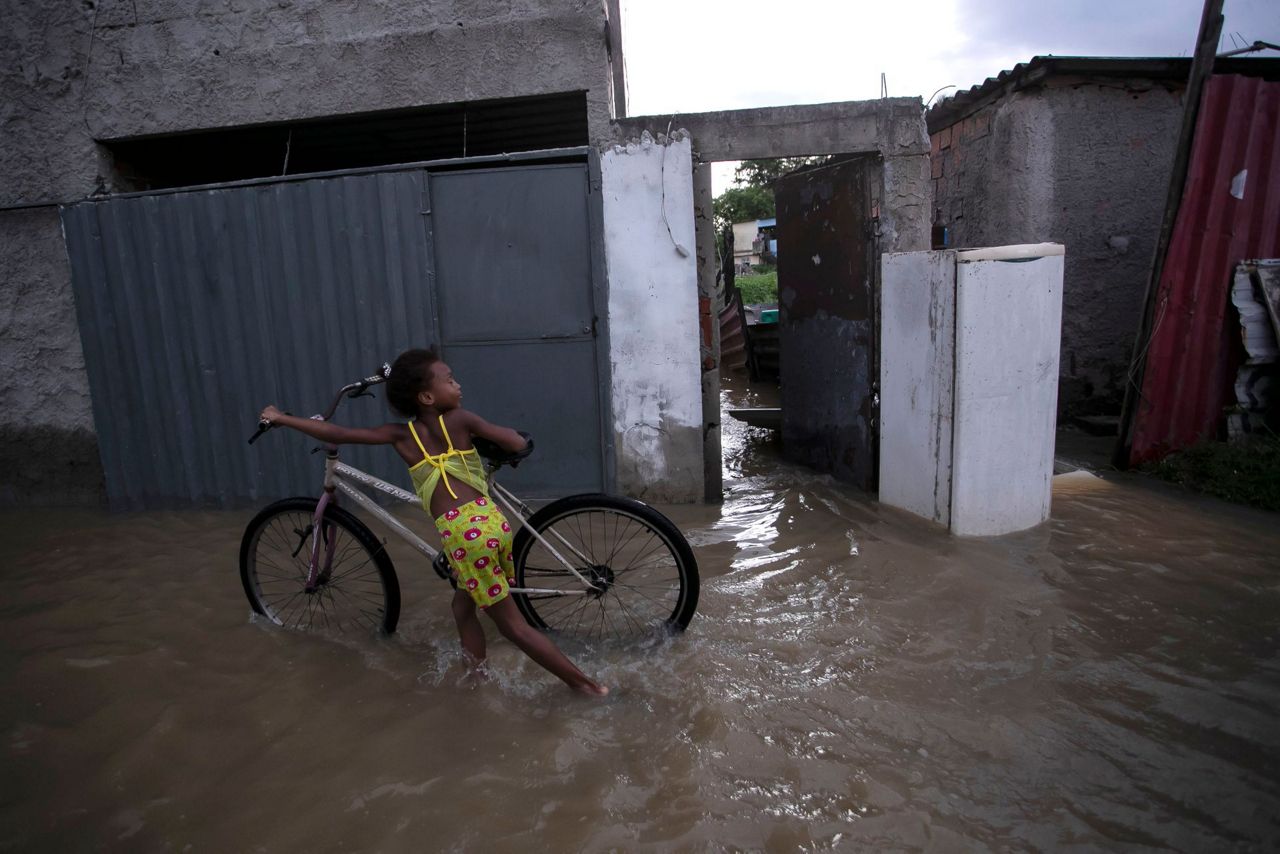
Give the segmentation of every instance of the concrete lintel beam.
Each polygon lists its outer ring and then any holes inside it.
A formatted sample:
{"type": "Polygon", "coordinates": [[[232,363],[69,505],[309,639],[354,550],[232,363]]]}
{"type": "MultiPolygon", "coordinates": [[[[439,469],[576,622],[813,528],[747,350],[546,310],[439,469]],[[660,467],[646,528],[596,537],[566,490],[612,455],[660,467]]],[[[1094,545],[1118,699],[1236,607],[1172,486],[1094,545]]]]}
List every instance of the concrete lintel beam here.
{"type": "Polygon", "coordinates": [[[873,152],[885,157],[928,153],[929,146],[921,98],[890,98],[871,101],[856,101],[697,113],[642,116],[614,121],[613,130],[617,143],[638,138],[645,130],[654,136],[682,128],[691,134],[697,158],[703,162],[797,156],[873,152]]]}

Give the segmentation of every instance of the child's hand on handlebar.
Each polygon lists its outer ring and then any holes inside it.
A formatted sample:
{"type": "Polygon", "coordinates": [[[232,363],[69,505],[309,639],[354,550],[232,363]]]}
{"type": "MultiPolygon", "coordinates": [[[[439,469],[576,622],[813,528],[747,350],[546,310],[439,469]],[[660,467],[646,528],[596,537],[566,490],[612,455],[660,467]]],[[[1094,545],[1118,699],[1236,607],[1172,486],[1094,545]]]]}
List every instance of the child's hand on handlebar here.
{"type": "Polygon", "coordinates": [[[274,424],[275,420],[284,414],[273,405],[267,405],[261,412],[259,418],[260,422],[264,422],[268,424],[274,424]]]}

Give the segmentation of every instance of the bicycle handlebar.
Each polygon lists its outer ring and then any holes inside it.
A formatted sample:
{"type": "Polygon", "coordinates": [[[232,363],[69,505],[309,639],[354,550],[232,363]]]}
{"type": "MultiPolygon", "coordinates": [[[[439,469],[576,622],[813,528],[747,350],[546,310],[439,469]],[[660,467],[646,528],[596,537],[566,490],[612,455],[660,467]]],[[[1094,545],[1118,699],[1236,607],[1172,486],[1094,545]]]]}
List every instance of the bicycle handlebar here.
{"type": "Polygon", "coordinates": [[[527,431],[517,431],[526,441],[526,447],[519,451],[510,452],[503,449],[495,443],[477,436],[472,438],[473,445],[479,454],[495,466],[508,465],[513,468],[517,468],[521,461],[532,453],[534,448],[533,438],[527,431]]]}
{"type": "MultiPolygon", "coordinates": [[[[322,416],[312,416],[317,420],[328,421],[332,416],[345,396],[358,397],[370,386],[385,383],[389,377],[391,370],[390,363],[383,363],[380,372],[344,386],[340,389],[332,403],[322,416]]],[[[256,432],[247,440],[251,444],[275,425],[265,421],[259,421],[256,432]]]]}

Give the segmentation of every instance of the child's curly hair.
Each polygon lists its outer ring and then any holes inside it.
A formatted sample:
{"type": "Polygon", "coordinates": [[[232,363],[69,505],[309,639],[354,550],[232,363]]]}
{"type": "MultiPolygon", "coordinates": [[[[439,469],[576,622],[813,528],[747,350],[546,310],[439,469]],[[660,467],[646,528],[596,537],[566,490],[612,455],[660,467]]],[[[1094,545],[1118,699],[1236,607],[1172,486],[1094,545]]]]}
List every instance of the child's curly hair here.
{"type": "Polygon", "coordinates": [[[395,411],[408,418],[416,417],[419,411],[417,396],[427,383],[431,375],[432,367],[440,358],[434,349],[410,349],[399,355],[393,364],[388,378],[386,391],[388,402],[395,411]]]}

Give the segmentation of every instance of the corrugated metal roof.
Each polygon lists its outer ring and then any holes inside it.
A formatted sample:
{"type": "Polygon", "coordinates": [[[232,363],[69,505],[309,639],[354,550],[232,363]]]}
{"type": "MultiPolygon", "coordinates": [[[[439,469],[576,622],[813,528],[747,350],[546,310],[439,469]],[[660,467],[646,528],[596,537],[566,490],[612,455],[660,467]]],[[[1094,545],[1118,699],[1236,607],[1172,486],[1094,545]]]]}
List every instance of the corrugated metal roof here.
{"type": "Polygon", "coordinates": [[[1158,289],[1153,330],[1148,346],[1141,398],[1136,411],[1130,454],[1130,464],[1153,460],[1215,434],[1232,392],[1232,383],[1241,359],[1239,340],[1226,316],[1233,268],[1240,260],[1280,256],[1280,84],[1238,75],[1214,75],[1206,85],[1197,122],[1186,184],[1158,289]]]}
{"type": "MultiPolygon", "coordinates": [[[[966,90],[959,91],[936,103],[925,115],[929,133],[933,134],[959,121],[990,103],[1016,91],[1043,83],[1047,78],[1072,76],[1172,80],[1184,85],[1190,75],[1191,59],[1170,57],[1075,57],[1036,56],[1025,63],[1020,63],[966,90]]],[[[1257,77],[1267,80],[1280,80],[1280,58],[1263,57],[1217,59],[1213,68],[1216,74],[1234,74],[1257,77]]]]}

